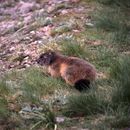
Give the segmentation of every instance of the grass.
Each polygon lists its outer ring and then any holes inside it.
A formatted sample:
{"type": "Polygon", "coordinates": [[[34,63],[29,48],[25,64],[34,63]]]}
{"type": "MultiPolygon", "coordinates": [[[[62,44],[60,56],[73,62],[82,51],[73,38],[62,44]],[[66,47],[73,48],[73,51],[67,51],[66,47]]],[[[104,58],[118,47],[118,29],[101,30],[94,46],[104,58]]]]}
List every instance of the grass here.
{"type": "Polygon", "coordinates": [[[31,69],[26,70],[23,77],[23,83],[22,81],[21,86],[23,90],[23,99],[30,101],[34,103],[39,102],[43,96],[47,95],[48,94],[53,94],[56,89],[66,89],[66,86],[64,82],[60,79],[53,78],[51,77],[47,74],[43,73],[41,69],[33,68],[29,68],[31,69]]]}
{"type": "Polygon", "coordinates": [[[90,122],[88,127],[98,130],[99,129],[109,129],[114,128],[112,129],[129,127],[129,120],[130,118],[129,113],[130,115],[129,107],[130,99],[129,82],[130,68],[129,70],[130,62],[129,57],[125,56],[113,62],[113,66],[111,68],[111,72],[109,82],[105,82],[101,81],[96,83],[97,86],[96,89],[91,89],[93,90],[86,92],[88,93],[83,93],[79,95],[75,95],[69,98],[68,103],[66,109],[66,114],[70,116],[72,115],[75,116],[84,116],[93,117],[93,119],[90,119],[90,122]],[[96,123],[97,124],[93,123],[97,119],[96,123]],[[103,117],[103,118],[100,117],[104,116],[103,117]]]}
{"type": "Polygon", "coordinates": [[[50,129],[54,129],[56,124],[55,118],[55,114],[54,113],[49,107],[45,107],[43,112],[37,112],[35,113],[36,119],[37,117],[36,123],[33,124],[30,129],[31,130],[35,129],[42,126],[43,127],[44,125],[46,130],[46,128],[50,129]]]}
{"type": "Polygon", "coordinates": [[[9,90],[7,86],[6,81],[5,83],[3,79],[1,80],[0,81],[0,107],[1,105],[0,110],[0,119],[7,118],[9,116],[8,103],[6,98],[9,93],[9,90]]]}
{"type": "Polygon", "coordinates": [[[0,120],[5,119],[7,119],[9,115],[8,104],[6,99],[1,97],[0,98],[0,107],[1,105],[0,110],[0,120]]]}
{"type": "Polygon", "coordinates": [[[126,12],[129,12],[129,8],[130,2],[128,1],[116,0],[113,1],[109,0],[104,0],[106,1],[98,0],[100,1],[98,2],[103,4],[102,8],[101,8],[96,11],[98,12],[94,14],[94,19],[96,28],[104,30],[108,36],[106,40],[110,43],[114,43],[114,44],[118,45],[118,47],[126,45],[128,46],[129,44],[129,36],[130,38],[129,31],[129,27],[130,29],[129,22],[129,14],[126,12]]]}
{"type": "Polygon", "coordinates": [[[114,80],[115,84],[114,82],[115,86],[116,84],[115,91],[113,94],[113,102],[118,105],[118,103],[122,102],[122,103],[126,104],[124,103],[128,103],[129,105],[130,99],[130,92],[129,90],[130,82],[129,78],[130,72],[129,64],[130,66],[130,61],[128,56],[124,56],[123,58],[119,59],[115,63],[112,67],[111,70],[111,76],[114,80]]]}
{"type": "Polygon", "coordinates": [[[100,113],[104,113],[107,108],[108,103],[103,99],[103,97],[95,92],[95,93],[93,92],[91,92],[87,94],[82,94],[78,96],[73,96],[69,98],[67,109],[70,114],[74,115],[78,114],[76,115],[94,115],[100,113]]]}
{"type": "Polygon", "coordinates": [[[123,20],[123,17],[118,10],[111,9],[111,11],[109,8],[105,8],[105,9],[100,10],[102,11],[97,12],[97,14],[95,14],[95,24],[97,28],[100,28],[106,31],[112,31],[119,30],[119,29],[121,25],[121,20],[120,22],[121,16],[123,20]]]}
{"type": "Polygon", "coordinates": [[[120,6],[125,8],[129,8],[130,6],[130,1],[129,0],[123,1],[125,0],[97,0],[98,2],[102,4],[109,5],[113,4],[117,6],[120,6]]]}
{"type": "MultiPolygon", "coordinates": [[[[10,102],[14,104],[12,105],[16,105],[20,104],[20,106],[24,103],[35,104],[40,105],[43,109],[41,112],[37,111],[33,113],[30,112],[29,114],[35,114],[35,116],[34,121],[29,121],[29,123],[27,127],[25,123],[25,127],[26,127],[32,130],[42,128],[40,127],[44,127],[50,129],[54,129],[56,126],[55,115],[53,109],[49,106],[47,106],[51,104],[45,104],[42,102],[42,98],[46,95],[51,95],[58,89],[66,89],[65,86],[64,82],[59,79],[54,79],[50,77],[37,68],[29,68],[20,72],[14,71],[7,74],[5,76],[1,82],[0,83],[0,120],[2,120],[6,118],[11,120],[12,119],[11,116],[14,112],[15,111],[10,110],[9,105],[11,98],[9,101],[8,99],[9,97],[13,97],[16,92],[17,94],[17,91],[22,91],[22,93],[20,97],[19,96],[12,102],[10,102]],[[20,85],[16,88],[15,89],[15,84],[16,84],[20,85]],[[9,113],[11,113],[10,115],[9,117],[9,113]],[[10,87],[10,89],[7,88],[10,87]],[[13,87],[13,91],[12,89],[13,87]]],[[[17,113],[15,117],[19,118],[18,113],[17,113]]],[[[21,121],[21,125],[23,123],[22,119],[21,121]]]]}
{"type": "MultiPolygon", "coordinates": [[[[43,100],[45,99],[49,100],[48,96],[49,97],[53,95],[58,96],[59,92],[55,93],[55,90],[65,90],[65,92],[69,90],[68,86],[60,79],[53,78],[48,75],[44,69],[34,68],[30,68],[20,71],[15,71],[12,73],[5,75],[5,78],[0,81],[0,119],[8,119],[11,115],[15,113],[18,119],[19,117],[18,113],[8,109],[9,97],[12,96],[19,90],[23,93],[13,102],[15,106],[17,103],[21,106],[25,103],[31,104],[35,104],[38,106],[42,106],[43,110],[39,112],[35,112],[36,118],[33,120],[29,120],[27,125],[25,124],[24,128],[31,129],[38,129],[42,128],[54,129],[56,125],[62,128],[62,125],[66,130],[66,127],[78,126],[77,122],[85,128],[92,130],[113,130],[126,128],[130,128],[130,113],[129,109],[130,97],[130,93],[129,89],[130,83],[129,79],[130,71],[129,72],[130,61],[128,57],[117,58],[122,55],[115,47],[115,44],[108,44],[111,43],[116,43],[121,47],[125,45],[129,48],[129,18],[125,18],[128,16],[127,11],[123,8],[128,8],[129,4],[125,4],[122,0],[103,0],[97,0],[102,4],[103,10],[98,11],[102,11],[96,15],[96,19],[94,21],[96,29],[94,28],[87,28],[81,33],[79,37],[77,35],[74,39],[66,39],[60,42],[58,40],[44,46],[44,49],[40,46],[42,51],[49,48],[56,50],[60,50],[64,54],[70,56],[76,56],[84,59],[89,61],[95,65],[98,71],[103,72],[109,76],[104,79],[98,79],[91,90],[83,93],[77,93],[74,89],[70,89],[74,94],[67,98],[68,104],[56,106],[54,101],[51,107],[46,107],[50,103],[44,104],[43,100]],[[69,116],[70,121],[66,120],[60,124],[56,124],[55,117],[63,114],[63,111],[65,116],[69,116]],[[70,117],[73,116],[83,116],[84,120],[79,120],[77,121],[70,117]],[[93,42],[101,39],[101,44],[97,45],[94,45],[93,42]],[[58,107],[60,106],[60,110],[58,107]]],[[[30,25],[30,30],[34,30],[40,27],[46,26],[55,22],[51,19],[45,19],[46,16],[41,17],[42,14],[37,14],[34,16],[34,20],[30,25]]],[[[61,34],[66,34],[63,32],[69,32],[68,37],[72,38],[69,33],[76,28],[67,24],[55,28],[52,32],[53,36],[61,34]]],[[[59,10],[63,8],[68,8],[68,5],[61,5],[56,7],[56,10],[59,10]]],[[[22,122],[24,124],[27,120],[25,122],[24,118],[22,122]]],[[[60,96],[63,97],[65,93],[60,96]]],[[[60,17],[58,20],[62,19],[60,17]]]]}
{"type": "Polygon", "coordinates": [[[114,49],[110,47],[107,45],[103,45],[95,47],[95,49],[93,53],[95,54],[93,54],[94,56],[93,61],[96,65],[97,69],[104,70],[105,68],[105,71],[108,70],[108,72],[111,64],[111,62],[112,64],[114,60],[117,55],[117,53],[116,49],[114,49]]]}
{"type": "Polygon", "coordinates": [[[53,29],[51,32],[52,37],[53,36],[57,34],[63,34],[63,33],[71,31],[73,28],[71,24],[69,25],[63,25],[53,29]]]}
{"type": "Polygon", "coordinates": [[[63,40],[61,43],[61,50],[63,54],[70,56],[74,56],[79,57],[84,59],[88,59],[87,58],[90,54],[89,50],[87,50],[87,46],[86,48],[85,44],[78,43],[76,40],[71,40],[65,39],[67,40],[63,40]]]}

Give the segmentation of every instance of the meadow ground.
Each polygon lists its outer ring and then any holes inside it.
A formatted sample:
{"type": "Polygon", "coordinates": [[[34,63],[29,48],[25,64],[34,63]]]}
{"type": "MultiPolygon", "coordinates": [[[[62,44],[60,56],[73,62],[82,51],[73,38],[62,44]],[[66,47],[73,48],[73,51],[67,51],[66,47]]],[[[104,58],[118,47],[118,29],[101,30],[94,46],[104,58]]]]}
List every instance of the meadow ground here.
{"type": "Polygon", "coordinates": [[[130,128],[130,77],[129,79],[130,71],[130,58],[129,60],[130,53],[129,49],[130,45],[129,32],[129,16],[124,21],[124,17],[128,15],[129,9],[129,5],[123,14],[122,7],[123,9],[128,5],[119,2],[118,5],[124,5],[117,9],[116,4],[112,5],[111,0],[107,0],[104,4],[102,0],[95,1],[85,0],[40,0],[24,1],[8,0],[6,1],[1,1],[0,8],[0,70],[0,130],[43,130],[47,129],[62,130],[126,130],[130,128]],[[51,77],[47,74],[46,69],[38,66],[35,61],[39,54],[48,49],[52,49],[60,52],[65,55],[72,56],[76,56],[86,60],[95,65],[97,70],[97,80],[91,85],[91,89],[86,92],[81,93],[68,85],[60,78],[56,79],[51,77]]]}

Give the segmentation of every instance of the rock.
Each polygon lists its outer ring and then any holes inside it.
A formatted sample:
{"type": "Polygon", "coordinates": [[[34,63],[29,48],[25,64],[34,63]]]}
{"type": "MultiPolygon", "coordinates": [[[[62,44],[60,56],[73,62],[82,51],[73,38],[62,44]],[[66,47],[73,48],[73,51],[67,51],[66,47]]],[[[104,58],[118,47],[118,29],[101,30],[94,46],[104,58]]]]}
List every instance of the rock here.
{"type": "Polygon", "coordinates": [[[94,27],[94,24],[86,22],[88,23],[84,24],[88,27],[94,27]]]}
{"type": "MultiPolygon", "coordinates": [[[[52,29],[55,28],[51,25],[50,25],[40,28],[38,32],[37,33],[38,36],[41,37],[46,36],[46,37],[50,37],[52,29]]],[[[45,39],[47,38],[43,38],[45,39]]]]}
{"type": "Polygon", "coordinates": [[[17,9],[20,13],[24,14],[28,13],[33,10],[40,7],[39,6],[39,5],[34,2],[28,2],[20,1],[16,8],[16,11],[17,9]]]}
{"type": "Polygon", "coordinates": [[[35,31],[31,31],[30,34],[35,35],[37,33],[35,31]]]}
{"type": "Polygon", "coordinates": [[[19,112],[20,116],[25,119],[32,119],[37,118],[35,112],[40,112],[44,109],[41,107],[39,107],[35,105],[31,105],[27,104],[24,106],[23,107],[19,112]]]}
{"type": "Polygon", "coordinates": [[[55,9],[55,5],[52,5],[48,7],[47,12],[50,13],[54,11],[55,9]]]}
{"type": "Polygon", "coordinates": [[[32,18],[32,14],[30,14],[25,17],[24,18],[23,23],[27,24],[31,23],[32,20],[33,22],[32,18]]]}
{"type": "Polygon", "coordinates": [[[65,117],[56,117],[56,121],[57,123],[61,123],[65,121],[65,117]]]}
{"type": "Polygon", "coordinates": [[[71,2],[76,3],[82,1],[80,0],[70,0],[71,2]]]}
{"type": "Polygon", "coordinates": [[[42,41],[40,40],[37,41],[38,44],[42,44],[42,41]]]}
{"type": "Polygon", "coordinates": [[[17,29],[16,22],[17,21],[5,21],[7,22],[4,21],[0,23],[0,33],[4,35],[5,34],[16,30],[17,29]]]}
{"type": "Polygon", "coordinates": [[[65,10],[61,10],[61,14],[65,15],[66,14],[70,13],[69,12],[68,10],[64,9],[65,10]]]}
{"type": "Polygon", "coordinates": [[[11,52],[15,50],[15,47],[13,46],[8,50],[11,52]]]}

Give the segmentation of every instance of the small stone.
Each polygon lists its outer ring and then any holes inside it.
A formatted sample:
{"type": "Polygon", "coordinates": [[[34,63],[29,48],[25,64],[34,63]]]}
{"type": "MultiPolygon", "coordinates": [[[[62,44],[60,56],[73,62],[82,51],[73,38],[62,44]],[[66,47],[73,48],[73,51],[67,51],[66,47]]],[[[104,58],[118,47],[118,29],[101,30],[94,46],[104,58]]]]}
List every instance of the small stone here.
{"type": "Polygon", "coordinates": [[[68,13],[68,11],[66,10],[62,10],[61,13],[62,14],[64,15],[68,13]]]}
{"type": "Polygon", "coordinates": [[[102,44],[101,40],[97,40],[93,42],[93,45],[101,45],[102,44]]]}
{"type": "Polygon", "coordinates": [[[73,32],[78,33],[81,31],[75,29],[74,31],[73,29],[73,32]]]}
{"type": "Polygon", "coordinates": [[[32,119],[36,118],[36,115],[33,113],[38,112],[40,112],[44,109],[41,107],[39,107],[35,105],[33,105],[25,104],[27,105],[23,107],[19,112],[20,116],[25,119],[32,119]]]}
{"type": "Polygon", "coordinates": [[[86,23],[85,25],[89,27],[94,27],[94,24],[90,23],[86,23]]]}
{"type": "Polygon", "coordinates": [[[57,123],[61,123],[65,121],[65,118],[63,117],[56,117],[56,121],[57,123]]]}
{"type": "Polygon", "coordinates": [[[55,10],[55,6],[49,6],[47,12],[50,13],[54,11],[55,10]]]}
{"type": "Polygon", "coordinates": [[[30,64],[25,64],[24,63],[25,67],[30,67],[30,64]]]}
{"type": "Polygon", "coordinates": [[[28,2],[20,1],[18,5],[18,9],[17,9],[20,13],[24,14],[28,13],[33,10],[40,7],[37,6],[39,5],[34,2],[28,2]]]}
{"type": "Polygon", "coordinates": [[[31,31],[30,34],[34,35],[35,33],[35,31],[31,31]]]}
{"type": "Polygon", "coordinates": [[[40,40],[36,42],[39,44],[42,44],[42,41],[40,40]]]}
{"type": "Polygon", "coordinates": [[[10,51],[14,51],[15,49],[15,47],[12,47],[8,50],[10,51]]]}

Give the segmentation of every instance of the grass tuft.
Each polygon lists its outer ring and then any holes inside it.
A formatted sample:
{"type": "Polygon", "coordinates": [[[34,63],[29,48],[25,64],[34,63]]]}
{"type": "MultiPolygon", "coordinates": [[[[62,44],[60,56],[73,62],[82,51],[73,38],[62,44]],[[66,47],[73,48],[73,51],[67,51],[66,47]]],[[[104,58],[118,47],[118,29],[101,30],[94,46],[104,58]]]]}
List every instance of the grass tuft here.
{"type": "Polygon", "coordinates": [[[8,93],[9,95],[9,91],[6,83],[3,78],[1,81],[0,79],[0,119],[7,118],[9,114],[8,105],[7,98],[6,100],[8,93]]]}
{"type": "Polygon", "coordinates": [[[22,86],[24,94],[24,99],[30,101],[35,102],[39,102],[42,96],[45,96],[47,94],[53,94],[54,92],[54,90],[59,89],[64,89],[65,87],[65,85],[63,81],[60,80],[62,79],[58,79],[48,76],[50,75],[45,75],[41,70],[34,68],[28,70],[24,73],[26,73],[23,80],[22,86]]]}
{"type": "Polygon", "coordinates": [[[130,2],[126,0],[125,2],[122,0],[113,0],[115,1],[108,0],[102,1],[104,0],[98,0],[100,4],[101,3],[106,5],[104,6],[98,10],[97,11],[96,16],[94,13],[94,19],[96,27],[96,28],[101,29],[107,32],[108,33],[110,33],[110,35],[108,35],[107,39],[109,43],[115,43],[121,45],[128,45],[130,44],[129,39],[130,41],[130,35],[129,30],[130,32],[129,19],[129,13],[130,2]]]}
{"type": "Polygon", "coordinates": [[[53,111],[47,106],[45,107],[44,105],[44,111],[40,112],[36,112],[35,114],[35,118],[37,118],[36,123],[33,124],[30,129],[31,130],[35,129],[42,126],[43,128],[45,125],[45,128],[52,129],[54,129],[56,124],[55,115],[53,111]]]}
{"type": "Polygon", "coordinates": [[[83,93],[79,95],[71,96],[68,100],[67,110],[67,114],[69,113],[71,115],[92,115],[104,113],[107,108],[108,104],[108,103],[102,96],[102,95],[96,92],[91,91],[87,93],[84,93],[83,95],[83,93]]]}
{"type": "Polygon", "coordinates": [[[121,15],[123,15],[120,11],[119,9],[113,9],[109,10],[111,9],[107,7],[107,8],[104,9],[104,7],[102,10],[98,11],[96,15],[95,16],[95,23],[96,27],[102,29],[106,31],[112,31],[112,32],[120,29],[120,28],[124,22],[125,21],[120,21],[123,20],[124,20],[124,16],[121,15]]]}
{"type": "Polygon", "coordinates": [[[120,103],[123,102],[124,104],[127,103],[129,104],[130,102],[130,93],[129,89],[130,83],[130,76],[129,78],[130,72],[130,67],[129,69],[130,64],[130,60],[128,56],[124,56],[123,58],[117,60],[113,65],[111,69],[111,78],[114,79],[114,83],[113,83],[115,86],[115,91],[114,91],[112,99],[115,104],[116,102],[117,106],[119,102],[120,103]]]}
{"type": "Polygon", "coordinates": [[[8,104],[6,99],[5,98],[1,98],[0,96],[0,119],[3,119],[8,117],[9,115],[8,104]]]}
{"type": "Polygon", "coordinates": [[[84,44],[79,43],[75,40],[64,40],[62,43],[61,49],[63,53],[64,54],[70,56],[75,56],[81,58],[86,59],[89,54],[89,52],[84,44]]]}

